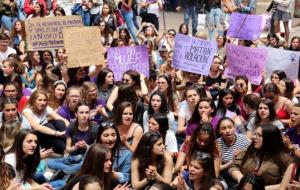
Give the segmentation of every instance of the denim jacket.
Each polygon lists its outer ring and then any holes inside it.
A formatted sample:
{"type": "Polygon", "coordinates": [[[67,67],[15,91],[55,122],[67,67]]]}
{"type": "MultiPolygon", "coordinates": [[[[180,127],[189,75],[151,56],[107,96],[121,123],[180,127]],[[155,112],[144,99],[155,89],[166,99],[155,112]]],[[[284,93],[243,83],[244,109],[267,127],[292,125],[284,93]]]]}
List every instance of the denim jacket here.
{"type": "Polygon", "coordinates": [[[242,3],[246,6],[244,8],[240,8],[240,11],[238,12],[248,14],[253,14],[255,12],[256,6],[256,0],[236,0],[235,1],[236,4],[239,8],[242,3]],[[248,4],[243,3],[246,1],[247,1],[248,4]]]}
{"type": "Polygon", "coordinates": [[[78,3],[76,3],[73,7],[71,11],[72,13],[72,15],[79,15],[83,18],[82,19],[84,26],[90,26],[91,24],[91,20],[90,16],[91,17],[90,13],[88,9],[87,10],[83,9],[82,4],[78,3]]]}
{"type": "Polygon", "coordinates": [[[123,146],[121,146],[119,152],[119,156],[117,155],[115,155],[113,166],[113,169],[116,173],[117,171],[118,179],[117,183],[119,184],[127,182],[131,183],[130,182],[131,170],[131,166],[132,152],[127,148],[123,146]]]}

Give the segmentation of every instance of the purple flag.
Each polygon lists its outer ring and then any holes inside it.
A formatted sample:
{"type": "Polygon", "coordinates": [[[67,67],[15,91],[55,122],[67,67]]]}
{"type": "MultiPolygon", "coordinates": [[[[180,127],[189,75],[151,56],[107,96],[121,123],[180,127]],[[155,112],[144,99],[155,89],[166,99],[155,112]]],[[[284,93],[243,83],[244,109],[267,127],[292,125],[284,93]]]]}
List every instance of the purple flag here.
{"type": "Polygon", "coordinates": [[[130,46],[126,47],[117,47],[109,48],[108,51],[108,67],[114,72],[114,76],[116,81],[121,81],[122,79],[123,73],[127,71],[128,70],[134,70],[145,75],[147,78],[149,75],[149,59],[148,52],[146,46],[130,46]]]}
{"type": "Polygon", "coordinates": [[[188,35],[177,34],[175,40],[174,50],[173,57],[173,66],[176,68],[182,69],[182,70],[194,73],[206,75],[207,76],[209,72],[212,62],[213,58],[217,51],[217,46],[216,42],[204,40],[198,38],[187,36],[188,35]]]}
{"type": "Polygon", "coordinates": [[[236,76],[241,75],[247,76],[251,83],[254,84],[258,85],[261,83],[262,77],[262,73],[265,68],[268,53],[266,49],[258,48],[253,48],[241,46],[239,46],[231,44],[227,44],[226,47],[226,51],[228,63],[228,67],[226,67],[225,71],[225,75],[226,75],[231,78],[235,78],[236,76]]]}
{"type": "Polygon", "coordinates": [[[261,30],[262,17],[258,15],[243,14],[237,13],[232,13],[230,17],[230,21],[229,26],[227,33],[228,36],[240,39],[247,40],[255,40],[259,38],[261,30]]]}

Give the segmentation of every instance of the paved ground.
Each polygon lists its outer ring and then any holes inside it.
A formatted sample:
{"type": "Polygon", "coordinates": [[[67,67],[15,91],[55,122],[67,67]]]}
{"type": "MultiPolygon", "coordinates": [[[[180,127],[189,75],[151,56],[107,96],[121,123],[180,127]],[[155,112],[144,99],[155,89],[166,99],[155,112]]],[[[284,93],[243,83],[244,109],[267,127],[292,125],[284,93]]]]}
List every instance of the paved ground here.
{"type": "MultiPolygon", "coordinates": [[[[183,12],[179,12],[165,11],[165,14],[166,28],[170,29],[171,28],[175,29],[177,31],[180,24],[183,23],[183,12]]],[[[257,9],[256,13],[259,14],[263,14],[269,5],[271,1],[272,0],[257,0],[257,9]]],[[[297,31],[293,28],[292,27],[290,35],[291,37],[297,35],[299,36],[300,34],[300,26],[299,28],[298,26],[297,31]]],[[[160,18],[160,31],[162,31],[164,26],[163,25],[163,16],[162,11],[159,20],[160,18]]],[[[190,32],[191,30],[191,20],[189,24],[190,32]]]]}

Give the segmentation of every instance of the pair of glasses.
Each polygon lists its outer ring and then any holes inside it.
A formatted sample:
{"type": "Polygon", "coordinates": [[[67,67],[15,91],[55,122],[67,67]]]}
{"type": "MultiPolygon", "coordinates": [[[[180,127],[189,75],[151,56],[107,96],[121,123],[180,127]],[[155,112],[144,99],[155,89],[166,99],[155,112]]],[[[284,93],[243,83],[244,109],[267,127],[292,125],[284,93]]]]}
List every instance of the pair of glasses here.
{"type": "Polygon", "coordinates": [[[108,121],[100,123],[100,127],[106,128],[115,127],[115,124],[113,122],[109,122],[108,121]]]}
{"type": "Polygon", "coordinates": [[[168,35],[173,36],[177,35],[174,33],[168,33],[168,35]]]}
{"type": "Polygon", "coordinates": [[[241,84],[237,83],[235,85],[238,89],[238,87],[243,88],[244,86],[244,84],[240,83],[241,84]]]}

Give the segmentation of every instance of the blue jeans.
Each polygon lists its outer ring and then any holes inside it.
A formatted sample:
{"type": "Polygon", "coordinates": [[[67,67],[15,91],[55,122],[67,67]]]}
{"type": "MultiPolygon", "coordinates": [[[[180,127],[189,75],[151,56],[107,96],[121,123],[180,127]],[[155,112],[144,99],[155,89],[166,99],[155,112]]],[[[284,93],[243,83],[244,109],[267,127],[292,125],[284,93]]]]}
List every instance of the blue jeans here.
{"type": "Polygon", "coordinates": [[[33,177],[33,178],[36,182],[40,184],[45,183],[49,183],[51,185],[53,189],[58,190],[62,189],[62,187],[66,185],[66,182],[63,180],[47,181],[47,180],[43,174],[44,173],[37,172],[39,173],[35,173],[33,177]]]}
{"type": "Polygon", "coordinates": [[[191,16],[192,22],[192,35],[195,35],[197,32],[198,19],[197,16],[196,7],[195,5],[193,6],[187,6],[185,7],[184,16],[184,22],[185,24],[189,24],[189,20],[191,16]]]}
{"type": "Polygon", "coordinates": [[[218,35],[222,35],[223,33],[223,29],[220,21],[222,12],[220,8],[212,8],[210,12],[208,13],[209,19],[208,17],[208,22],[209,38],[211,40],[215,40],[214,37],[214,32],[216,28],[218,32],[218,35]]]}
{"type": "Polygon", "coordinates": [[[78,154],[80,155],[70,155],[64,158],[59,158],[49,159],[48,162],[48,166],[50,169],[57,170],[62,170],[66,173],[69,174],[73,174],[80,170],[81,166],[82,166],[83,160],[84,155],[78,154]]]}
{"type": "Polygon", "coordinates": [[[17,19],[17,17],[12,17],[4,15],[3,14],[1,20],[3,27],[4,27],[10,31],[12,31],[12,28],[17,19]]]}
{"type": "Polygon", "coordinates": [[[135,26],[133,20],[133,12],[132,10],[130,11],[121,10],[121,13],[126,23],[128,30],[131,35],[131,36],[135,42],[138,42],[137,35],[136,27],[135,26]]]}

